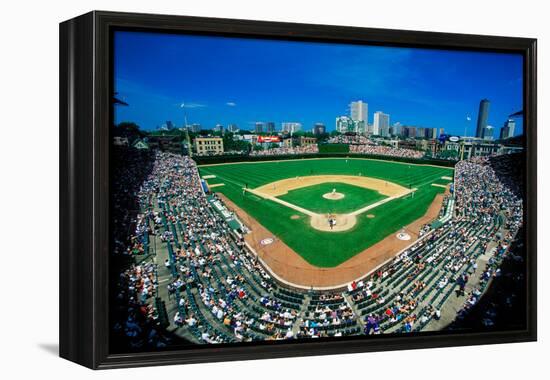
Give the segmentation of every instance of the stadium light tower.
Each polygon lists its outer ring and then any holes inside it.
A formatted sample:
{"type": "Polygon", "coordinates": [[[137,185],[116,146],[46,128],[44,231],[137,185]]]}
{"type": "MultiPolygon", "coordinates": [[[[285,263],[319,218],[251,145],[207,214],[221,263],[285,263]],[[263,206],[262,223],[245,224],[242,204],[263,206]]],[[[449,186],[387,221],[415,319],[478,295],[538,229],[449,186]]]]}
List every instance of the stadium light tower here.
{"type": "Polygon", "coordinates": [[[180,109],[181,107],[183,110],[184,118],[185,128],[189,127],[188,126],[186,110],[187,107],[185,103],[183,101],[180,105],[180,109]]]}
{"type": "Polygon", "coordinates": [[[518,118],[523,116],[523,110],[519,110],[521,111],[518,111],[509,115],[508,117],[511,118],[518,118]]]}
{"type": "Polygon", "coordinates": [[[188,151],[188,156],[191,157],[192,157],[192,151],[189,133],[188,126],[187,116],[186,111],[186,106],[184,102],[182,102],[180,106],[182,108],[183,108],[184,117],[185,129],[186,139],[188,151]]]}
{"type": "MultiPolygon", "coordinates": [[[[118,92],[114,92],[112,96],[111,101],[114,107],[113,108],[117,106],[123,106],[128,107],[129,105],[126,101],[122,100],[118,95],[120,94],[118,92]]],[[[115,125],[115,123],[113,120],[113,125],[115,125]]],[[[115,115],[116,115],[116,111],[114,111],[115,115]]],[[[115,117],[114,119],[116,120],[116,116],[115,117]]]]}
{"type": "Polygon", "coordinates": [[[129,106],[129,104],[123,100],[121,100],[118,96],[119,93],[118,92],[114,92],[113,96],[112,101],[115,106],[129,106]]]}
{"type": "Polygon", "coordinates": [[[466,120],[464,132],[464,137],[468,137],[467,136],[468,127],[471,121],[471,118],[468,114],[466,117],[466,120]]]}

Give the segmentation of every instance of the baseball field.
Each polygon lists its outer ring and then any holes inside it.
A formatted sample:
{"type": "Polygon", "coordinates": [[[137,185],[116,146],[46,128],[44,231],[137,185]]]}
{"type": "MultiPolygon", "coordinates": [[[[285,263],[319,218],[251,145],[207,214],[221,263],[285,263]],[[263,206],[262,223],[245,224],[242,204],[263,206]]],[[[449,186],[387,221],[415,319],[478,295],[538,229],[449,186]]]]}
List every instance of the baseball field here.
{"type": "Polygon", "coordinates": [[[321,268],[334,268],[423,216],[437,196],[445,191],[445,186],[452,181],[454,169],[450,168],[368,159],[323,158],[319,159],[309,159],[205,165],[199,167],[201,177],[205,178],[212,191],[221,193],[242,210],[252,217],[275,237],[283,242],[311,265],[321,268]]]}

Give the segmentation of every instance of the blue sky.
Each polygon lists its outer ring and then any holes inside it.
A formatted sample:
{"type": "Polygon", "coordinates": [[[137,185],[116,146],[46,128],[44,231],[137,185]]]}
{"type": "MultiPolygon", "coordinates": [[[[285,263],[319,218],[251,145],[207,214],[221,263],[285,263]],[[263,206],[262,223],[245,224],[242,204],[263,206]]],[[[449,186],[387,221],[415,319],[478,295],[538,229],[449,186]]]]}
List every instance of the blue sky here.
{"type": "MultiPolygon", "coordinates": [[[[369,104],[369,123],[373,120],[373,113],[378,110],[390,114],[390,122],[421,127],[445,128],[447,133],[463,135],[466,126],[470,135],[474,135],[480,99],[490,99],[489,124],[495,126],[495,137],[509,114],[522,109],[522,55],[335,44],[203,36],[194,36],[130,32],[115,32],[114,85],[119,97],[129,103],[129,107],[115,107],[115,122],[134,121],[144,129],[154,129],[169,120],[182,127],[186,111],[188,123],[199,123],[206,129],[219,123],[226,125],[233,123],[244,129],[251,128],[255,121],[272,121],[278,124],[285,121],[301,122],[307,131],[317,122],[325,123],[330,131],[334,129],[335,117],[349,113],[348,103],[360,99],[369,104]],[[468,114],[472,120],[467,122],[468,114]]],[[[521,133],[521,120],[517,121],[516,134],[521,133]]]]}

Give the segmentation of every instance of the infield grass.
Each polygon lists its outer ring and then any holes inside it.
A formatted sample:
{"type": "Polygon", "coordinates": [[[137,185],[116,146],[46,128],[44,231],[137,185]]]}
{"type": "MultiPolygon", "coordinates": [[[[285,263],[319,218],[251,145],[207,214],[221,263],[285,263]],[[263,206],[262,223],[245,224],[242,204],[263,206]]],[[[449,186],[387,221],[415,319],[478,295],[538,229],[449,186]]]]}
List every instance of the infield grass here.
{"type": "Polygon", "coordinates": [[[289,191],[287,194],[278,197],[278,198],[306,209],[318,213],[348,213],[369,205],[387,197],[377,191],[356,186],[343,183],[334,183],[330,182],[306,187],[289,191]],[[343,194],[344,198],[337,200],[332,200],[323,198],[323,194],[331,193],[334,188],[337,192],[343,194]]]}

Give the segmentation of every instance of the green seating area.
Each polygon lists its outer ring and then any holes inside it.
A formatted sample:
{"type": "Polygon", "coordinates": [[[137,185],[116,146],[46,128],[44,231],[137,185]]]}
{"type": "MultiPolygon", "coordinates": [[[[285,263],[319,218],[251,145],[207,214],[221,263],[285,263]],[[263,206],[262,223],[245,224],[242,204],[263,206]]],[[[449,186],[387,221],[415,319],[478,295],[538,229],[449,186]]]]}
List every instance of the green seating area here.
{"type": "MultiPolygon", "coordinates": [[[[468,213],[470,199],[456,198],[457,210],[450,220],[444,223],[425,227],[422,231],[427,234],[412,246],[355,285],[352,290],[325,292],[311,290],[302,292],[277,282],[261,264],[220,212],[213,209],[200,184],[195,163],[187,157],[169,156],[168,163],[158,169],[159,180],[145,187],[152,192],[145,200],[137,240],[144,252],[149,252],[154,239],[156,255],[162,254],[168,260],[164,271],[171,291],[166,299],[157,292],[149,299],[155,311],[157,323],[164,328],[168,327],[195,343],[223,343],[368,334],[389,334],[399,332],[421,331],[430,325],[434,310],[445,308],[457,288],[459,280],[472,273],[474,264],[486,253],[488,244],[495,241],[504,227],[509,228],[510,215],[503,213],[468,213]],[[151,236],[149,226],[156,232],[151,236]]],[[[499,260],[495,258],[490,265],[498,266],[499,260]]],[[[159,276],[155,267],[154,282],[159,276]]],[[[459,170],[457,186],[461,186],[459,170]]],[[[488,197],[480,201],[486,206],[488,197]]]]}

